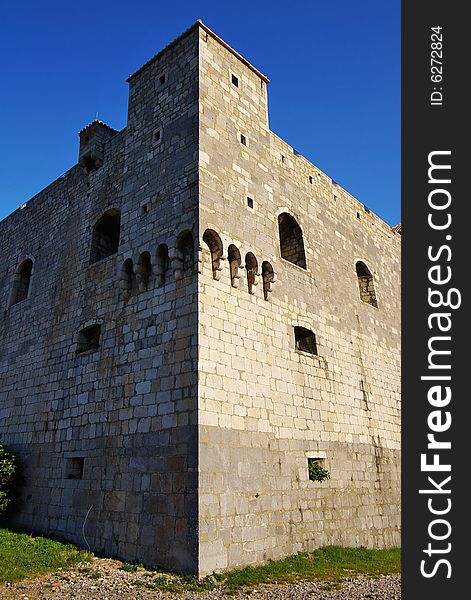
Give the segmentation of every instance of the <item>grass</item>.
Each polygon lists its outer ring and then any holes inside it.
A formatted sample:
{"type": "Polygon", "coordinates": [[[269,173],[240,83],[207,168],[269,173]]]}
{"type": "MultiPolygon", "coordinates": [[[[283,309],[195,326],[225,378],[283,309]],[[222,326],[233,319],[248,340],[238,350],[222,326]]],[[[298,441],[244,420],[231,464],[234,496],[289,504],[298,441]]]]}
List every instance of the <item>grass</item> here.
{"type": "MultiPolygon", "coordinates": [[[[400,549],[373,550],[362,548],[325,547],[310,553],[300,553],[279,561],[268,561],[265,565],[240,569],[213,575],[201,580],[191,576],[181,576],[159,572],[155,572],[153,577],[151,571],[146,571],[149,578],[136,581],[137,585],[150,589],[172,592],[206,591],[218,587],[232,593],[244,587],[253,587],[260,584],[289,583],[300,581],[322,580],[335,585],[348,577],[361,576],[376,577],[400,572],[400,549]]],[[[136,571],[124,564],[123,569],[133,572],[136,571]]],[[[145,571],[143,567],[139,566],[137,570],[145,571]]]]}
{"type": "Polygon", "coordinates": [[[11,582],[36,574],[45,573],[73,567],[78,563],[87,560],[91,557],[90,553],[78,550],[75,546],[39,536],[33,536],[13,532],[7,529],[0,529],[0,583],[11,582]]]}
{"type": "Polygon", "coordinates": [[[331,546],[322,548],[310,553],[300,553],[279,561],[270,561],[264,565],[256,567],[247,567],[243,569],[232,571],[217,577],[222,577],[225,587],[229,589],[238,589],[244,586],[252,586],[264,583],[287,583],[302,580],[306,581],[319,580],[338,582],[345,578],[362,575],[372,577],[396,573],[400,572],[400,549],[373,550],[362,548],[343,548],[331,546]]]}
{"type": "MultiPolygon", "coordinates": [[[[183,576],[158,570],[147,569],[141,564],[125,563],[119,568],[135,576],[134,585],[149,589],[178,593],[196,591],[206,591],[217,588],[230,592],[234,592],[245,587],[252,587],[262,584],[287,583],[320,580],[336,585],[347,577],[361,576],[376,577],[400,572],[400,549],[373,550],[362,548],[343,548],[331,546],[322,548],[309,553],[300,553],[278,561],[269,561],[262,566],[248,567],[219,574],[214,574],[200,580],[195,576],[183,576]]],[[[92,553],[79,550],[71,544],[66,544],[43,537],[16,533],[6,529],[0,529],[0,583],[11,582],[33,575],[77,567],[77,572],[91,579],[98,579],[102,576],[87,566],[76,567],[79,562],[85,562],[91,559],[92,553]]]]}

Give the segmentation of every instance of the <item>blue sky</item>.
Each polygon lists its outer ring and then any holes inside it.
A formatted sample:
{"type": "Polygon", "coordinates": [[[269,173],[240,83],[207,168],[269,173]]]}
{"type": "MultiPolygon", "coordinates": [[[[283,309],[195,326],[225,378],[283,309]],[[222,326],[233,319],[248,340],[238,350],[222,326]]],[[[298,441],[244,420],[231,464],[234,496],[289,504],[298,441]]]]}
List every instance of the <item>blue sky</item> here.
{"type": "Polygon", "coordinates": [[[78,131],[97,116],[115,129],[121,129],[126,123],[128,76],[199,18],[270,78],[269,90],[270,128],[391,225],[400,221],[400,0],[379,1],[317,0],[291,2],[243,0],[236,2],[186,0],[177,2],[140,0],[104,2],[32,1],[3,4],[0,22],[0,43],[2,139],[0,146],[0,220],[22,204],[76,163],[78,150],[78,131]]]}

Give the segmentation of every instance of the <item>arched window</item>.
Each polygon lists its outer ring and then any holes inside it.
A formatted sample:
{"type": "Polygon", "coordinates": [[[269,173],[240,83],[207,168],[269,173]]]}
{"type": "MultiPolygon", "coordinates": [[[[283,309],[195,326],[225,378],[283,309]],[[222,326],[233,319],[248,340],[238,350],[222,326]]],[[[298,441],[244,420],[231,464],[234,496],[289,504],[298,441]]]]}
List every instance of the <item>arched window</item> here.
{"type": "Polygon", "coordinates": [[[203,240],[209,248],[211,256],[213,279],[219,280],[221,274],[221,270],[220,261],[222,257],[223,253],[223,246],[222,241],[220,237],[215,231],[211,229],[207,229],[204,233],[203,240]]]}
{"type": "Polygon", "coordinates": [[[102,215],[102,217],[94,224],[92,235],[90,258],[91,263],[97,262],[118,252],[120,235],[120,211],[117,209],[110,209],[102,215]]]}
{"type": "Polygon", "coordinates": [[[296,350],[305,352],[316,355],[318,354],[317,347],[317,343],[315,333],[305,327],[295,326],[294,329],[296,350]]]}
{"type": "Polygon", "coordinates": [[[152,273],[152,266],[150,253],[147,250],[140,255],[136,272],[136,277],[140,291],[146,291],[148,288],[150,277],[152,273]]]}
{"type": "Polygon", "coordinates": [[[245,265],[247,277],[248,290],[251,295],[255,293],[254,287],[257,283],[258,267],[258,263],[256,258],[253,253],[250,252],[246,254],[245,261],[245,265]]]}
{"type": "Polygon", "coordinates": [[[240,276],[239,273],[239,269],[241,265],[241,256],[240,252],[237,247],[232,243],[228,248],[228,258],[230,269],[231,285],[236,288],[239,286],[239,280],[240,276]]]}
{"type": "Polygon", "coordinates": [[[169,255],[168,246],[165,244],[160,244],[157,249],[156,264],[156,268],[157,284],[159,287],[164,285],[166,280],[166,273],[168,268],[169,260],[169,255]]]}
{"type": "Polygon", "coordinates": [[[185,271],[189,269],[193,266],[194,262],[194,239],[192,234],[190,231],[186,231],[179,235],[177,242],[177,250],[179,251],[182,271],[185,271]]]}
{"type": "Polygon", "coordinates": [[[281,213],[278,217],[279,234],[281,254],[282,258],[304,269],[307,269],[305,254],[302,230],[295,218],[288,213],[281,213]]]}
{"type": "Polygon", "coordinates": [[[15,304],[27,299],[29,294],[32,273],[33,267],[33,263],[31,259],[25,259],[17,270],[13,282],[12,299],[11,304],[15,304]]]}
{"type": "Polygon", "coordinates": [[[378,307],[375,291],[373,277],[371,272],[364,262],[358,261],[356,264],[356,270],[358,281],[360,294],[360,298],[362,301],[375,307],[378,307]]]}
{"type": "Polygon", "coordinates": [[[134,279],[135,275],[134,274],[134,267],[132,259],[128,259],[124,261],[122,268],[121,274],[122,288],[127,291],[131,291],[133,287],[134,279]]]}
{"type": "Polygon", "coordinates": [[[262,264],[262,271],[263,291],[265,300],[269,300],[269,297],[272,290],[272,285],[275,280],[275,276],[274,271],[272,266],[269,262],[265,261],[262,264]]]}

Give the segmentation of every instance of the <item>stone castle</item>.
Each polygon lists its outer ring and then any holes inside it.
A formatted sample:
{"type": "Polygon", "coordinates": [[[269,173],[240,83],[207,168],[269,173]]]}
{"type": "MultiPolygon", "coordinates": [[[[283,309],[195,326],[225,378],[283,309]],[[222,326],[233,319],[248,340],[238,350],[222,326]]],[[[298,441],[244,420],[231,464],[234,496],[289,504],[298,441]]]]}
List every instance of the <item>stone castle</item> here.
{"type": "Polygon", "coordinates": [[[329,545],[380,547],[400,545],[400,228],[391,228],[268,128],[267,78],[199,20],[129,78],[129,108],[127,126],[118,132],[97,119],[80,132],[79,163],[0,223],[1,274],[0,279],[0,442],[19,454],[23,467],[21,494],[11,523],[26,529],[50,533],[110,555],[201,575],[329,545]],[[328,471],[330,479],[316,480],[319,469],[328,471]]]}

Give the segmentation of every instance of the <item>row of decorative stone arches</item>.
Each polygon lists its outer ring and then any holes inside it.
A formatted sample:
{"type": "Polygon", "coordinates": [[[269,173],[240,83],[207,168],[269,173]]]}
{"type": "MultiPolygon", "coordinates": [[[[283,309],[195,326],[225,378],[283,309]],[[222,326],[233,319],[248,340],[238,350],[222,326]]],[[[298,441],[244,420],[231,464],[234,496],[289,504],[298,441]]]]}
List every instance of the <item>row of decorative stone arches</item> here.
{"type": "MultiPolygon", "coordinates": [[[[176,281],[181,280],[194,266],[194,239],[191,231],[185,230],[177,236],[175,245],[170,247],[166,243],[159,244],[155,250],[146,250],[140,253],[136,260],[130,257],[125,259],[121,266],[120,276],[121,286],[124,291],[129,293],[135,290],[142,292],[148,290],[152,275],[158,288],[166,284],[169,276],[169,270],[173,272],[176,281]]],[[[241,253],[235,244],[229,244],[227,256],[224,255],[223,243],[219,235],[213,229],[207,229],[203,235],[203,241],[209,251],[213,279],[219,280],[221,275],[224,261],[228,259],[231,283],[232,287],[239,288],[242,270],[246,273],[248,292],[253,295],[261,274],[264,298],[268,300],[276,278],[272,265],[267,261],[263,261],[261,265],[261,273],[258,260],[252,252],[246,252],[243,264],[241,253]]],[[[200,260],[202,260],[202,249],[200,248],[200,260]]]]}
{"type": "MultiPolygon", "coordinates": [[[[194,238],[190,230],[184,230],[177,236],[175,246],[170,249],[166,244],[160,244],[154,254],[147,250],[142,252],[134,263],[133,258],[126,258],[121,267],[120,277],[123,289],[129,292],[136,288],[140,291],[147,291],[152,274],[156,275],[156,283],[159,287],[165,284],[168,270],[171,266],[177,281],[194,265],[194,238]]],[[[117,253],[119,248],[121,224],[121,214],[118,208],[110,208],[97,219],[92,228],[90,255],[90,263],[95,263],[117,253]]],[[[304,269],[307,269],[302,230],[295,218],[289,212],[281,212],[278,216],[279,237],[281,257],[304,269]]],[[[226,257],[229,262],[231,285],[238,288],[241,269],[245,269],[249,294],[254,294],[260,275],[259,262],[252,252],[246,252],[243,267],[241,253],[235,244],[229,244],[226,257]]],[[[15,304],[29,297],[31,280],[33,272],[33,258],[27,257],[19,266],[15,272],[9,304],[15,304]]],[[[214,279],[218,280],[222,269],[222,261],[225,260],[223,244],[219,234],[212,229],[207,229],[203,235],[203,241],[209,249],[214,279]]],[[[361,300],[373,306],[378,307],[372,273],[363,261],[356,261],[356,270],[361,300]]],[[[264,299],[268,301],[275,279],[275,274],[271,263],[263,261],[261,267],[264,299]]]]}
{"type": "MultiPolygon", "coordinates": [[[[224,253],[224,246],[221,238],[217,232],[212,229],[206,229],[203,235],[203,241],[209,249],[211,260],[212,274],[214,280],[219,280],[222,272],[222,264],[227,259],[229,266],[230,279],[232,287],[239,288],[241,270],[245,269],[246,274],[247,286],[249,294],[254,294],[260,275],[260,270],[259,263],[255,255],[251,252],[245,253],[244,262],[242,266],[242,257],[240,251],[236,245],[232,243],[227,247],[227,257],[224,253]]],[[[268,301],[276,278],[274,270],[270,262],[264,260],[261,265],[261,275],[264,299],[268,301]]]]}
{"type": "MultiPolygon", "coordinates": [[[[239,249],[232,243],[228,246],[227,255],[224,255],[224,248],[222,240],[218,233],[212,229],[206,229],[203,235],[203,240],[207,246],[210,254],[213,279],[219,280],[222,272],[222,264],[227,259],[229,263],[231,286],[239,288],[240,271],[242,267],[242,259],[239,249]]],[[[368,304],[378,308],[373,276],[365,261],[357,260],[355,266],[359,287],[360,299],[368,304]]],[[[246,273],[248,290],[250,294],[254,294],[254,287],[257,283],[260,275],[258,262],[252,251],[245,254],[244,266],[246,273]]],[[[268,300],[276,278],[272,265],[267,261],[263,261],[261,271],[263,286],[263,293],[265,300],[268,300]]]]}
{"type": "Polygon", "coordinates": [[[124,260],[121,266],[120,276],[121,286],[124,291],[130,292],[135,289],[141,292],[148,290],[153,275],[156,287],[163,287],[167,282],[171,270],[177,282],[193,270],[195,259],[195,247],[193,233],[189,230],[185,230],[177,235],[175,245],[170,247],[165,243],[160,244],[154,249],[142,251],[135,262],[131,256],[124,260]]]}
{"type": "MultiPolygon", "coordinates": [[[[135,267],[132,259],[128,258],[122,263],[121,274],[122,289],[129,292],[136,288],[140,291],[147,291],[152,273],[156,275],[156,283],[159,288],[165,284],[168,270],[171,263],[167,244],[159,244],[156,251],[154,264],[149,250],[141,253],[135,267]]],[[[194,243],[193,236],[190,231],[186,231],[178,236],[172,262],[176,280],[181,279],[186,271],[191,268],[193,263],[194,243]]],[[[9,304],[12,305],[27,299],[29,295],[34,264],[33,258],[27,258],[21,263],[15,272],[9,304]]],[[[364,302],[373,306],[378,307],[373,277],[367,265],[362,261],[357,261],[355,266],[359,285],[360,299],[364,302]]],[[[219,235],[213,230],[207,228],[202,240],[207,244],[211,257],[211,265],[214,280],[220,280],[222,269],[221,261],[225,260],[222,241],[219,235]]],[[[231,284],[234,288],[239,288],[240,272],[242,264],[242,258],[239,249],[233,244],[229,244],[227,258],[229,265],[231,284]]],[[[254,295],[254,287],[258,284],[259,272],[258,262],[253,252],[248,252],[245,256],[245,268],[249,293],[254,295]]],[[[268,300],[276,278],[272,265],[267,261],[262,261],[262,278],[264,299],[268,300]]]]}

